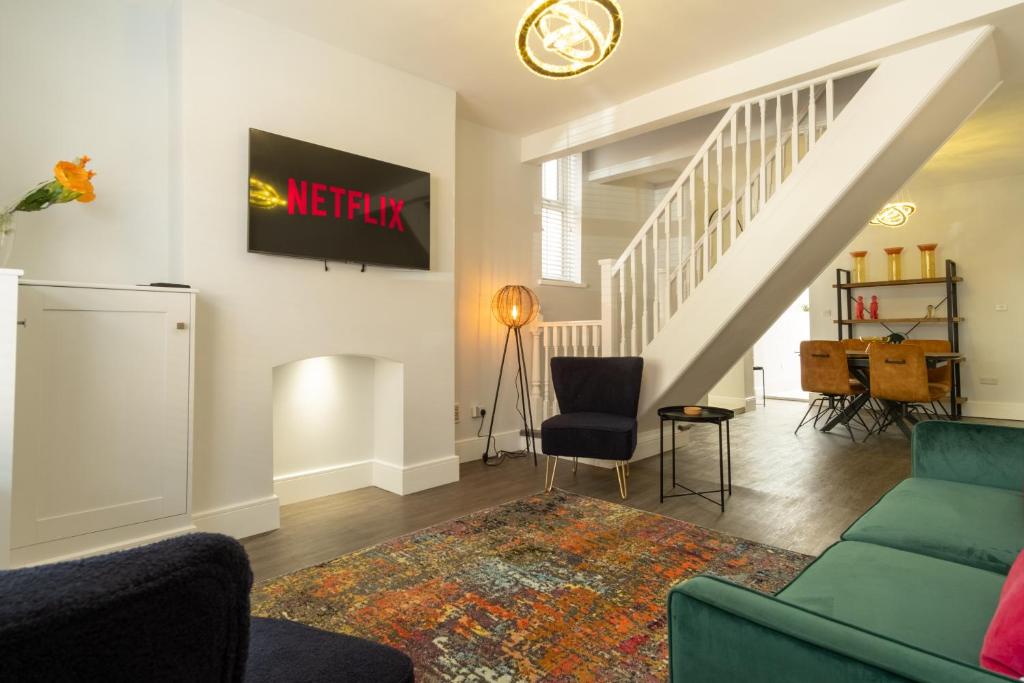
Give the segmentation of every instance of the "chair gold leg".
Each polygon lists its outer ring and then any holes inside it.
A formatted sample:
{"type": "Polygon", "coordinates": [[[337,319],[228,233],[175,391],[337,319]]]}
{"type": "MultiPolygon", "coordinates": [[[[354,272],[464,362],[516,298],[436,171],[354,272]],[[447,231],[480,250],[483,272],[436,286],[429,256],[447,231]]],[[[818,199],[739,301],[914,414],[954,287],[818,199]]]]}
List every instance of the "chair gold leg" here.
{"type": "Polygon", "coordinates": [[[553,488],[555,476],[558,460],[558,456],[547,456],[545,463],[545,493],[551,492],[553,488]],[[550,473],[549,470],[549,464],[550,466],[550,473]]]}
{"type": "Polygon", "coordinates": [[[624,464],[625,475],[627,479],[630,475],[630,465],[628,461],[624,464]]]}
{"type": "Polygon", "coordinates": [[[621,497],[623,500],[627,499],[628,493],[628,476],[626,472],[626,467],[620,463],[616,463],[615,468],[617,478],[621,497]]]}
{"type": "Polygon", "coordinates": [[[573,460],[573,474],[576,475],[578,467],[578,457],[574,457],[573,460]]]}

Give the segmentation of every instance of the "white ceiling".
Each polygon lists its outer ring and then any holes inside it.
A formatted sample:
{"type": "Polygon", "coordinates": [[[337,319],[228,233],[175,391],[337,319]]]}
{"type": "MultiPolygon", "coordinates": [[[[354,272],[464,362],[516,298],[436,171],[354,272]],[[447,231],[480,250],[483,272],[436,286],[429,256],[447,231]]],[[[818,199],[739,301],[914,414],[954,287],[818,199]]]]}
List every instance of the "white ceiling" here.
{"type": "Polygon", "coordinates": [[[947,185],[1024,174],[1024,126],[1020,125],[1024,117],[1024,83],[1006,83],[982,105],[915,175],[912,181],[914,185],[947,185]]]}
{"type": "Polygon", "coordinates": [[[668,84],[738,60],[896,2],[886,0],[620,0],[624,18],[622,39],[616,53],[598,69],[569,81],[553,81],[533,75],[520,64],[514,50],[514,33],[520,16],[532,0],[226,0],[228,4],[374,60],[455,89],[459,95],[459,115],[517,135],[533,132],[608,106],[668,84]]]}

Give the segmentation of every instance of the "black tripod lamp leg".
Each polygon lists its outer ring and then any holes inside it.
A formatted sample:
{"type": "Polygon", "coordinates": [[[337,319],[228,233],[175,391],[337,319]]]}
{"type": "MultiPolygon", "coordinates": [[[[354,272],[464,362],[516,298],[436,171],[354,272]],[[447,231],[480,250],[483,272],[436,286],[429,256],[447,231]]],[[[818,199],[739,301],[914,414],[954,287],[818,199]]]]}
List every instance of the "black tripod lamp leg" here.
{"type": "MultiPolygon", "coordinates": [[[[483,454],[483,461],[486,463],[490,456],[490,448],[493,436],[493,430],[498,399],[508,346],[511,328],[509,328],[506,334],[504,346],[498,377],[492,409],[490,422],[487,439],[485,445],[485,450],[483,454]]],[[[495,454],[497,456],[497,447],[495,454]]]]}

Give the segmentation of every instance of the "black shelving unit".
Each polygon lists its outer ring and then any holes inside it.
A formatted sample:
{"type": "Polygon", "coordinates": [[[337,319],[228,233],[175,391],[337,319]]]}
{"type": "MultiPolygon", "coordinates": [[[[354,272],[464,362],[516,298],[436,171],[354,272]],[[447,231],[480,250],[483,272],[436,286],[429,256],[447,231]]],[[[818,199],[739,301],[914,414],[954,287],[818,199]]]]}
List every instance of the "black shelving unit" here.
{"type": "MultiPolygon", "coordinates": [[[[853,326],[860,324],[902,323],[923,324],[946,324],[947,335],[951,350],[955,353],[960,353],[959,336],[959,326],[965,320],[959,315],[958,294],[958,284],[964,280],[957,273],[957,264],[948,258],[945,262],[945,277],[876,281],[852,283],[852,272],[848,269],[836,268],[837,319],[833,321],[837,326],[837,339],[844,340],[844,331],[847,338],[854,338],[853,326]],[[854,318],[854,300],[853,290],[895,286],[929,285],[927,284],[944,284],[946,292],[946,317],[888,318],[858,320],[854,318]]],[[[962,404],[965,400],[961,394],[961,368],[959,362],[953,362],[952,367],[952,397],[950,409],[953,416],[958,419],[962,416],[962,404]]]]}

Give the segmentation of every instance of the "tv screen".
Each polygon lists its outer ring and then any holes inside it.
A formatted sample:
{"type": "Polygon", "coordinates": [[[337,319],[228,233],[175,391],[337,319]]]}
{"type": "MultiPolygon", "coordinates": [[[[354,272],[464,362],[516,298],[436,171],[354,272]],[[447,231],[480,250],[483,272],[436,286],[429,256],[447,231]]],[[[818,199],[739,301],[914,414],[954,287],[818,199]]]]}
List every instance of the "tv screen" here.
{"type": "Polygon", "coordinates": [[[248,248],[251,252],[417,269],[430,269],[430,177],[428,173],[250,128],[249,144],[248,248]]]}

